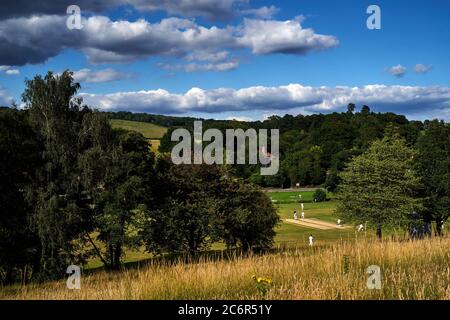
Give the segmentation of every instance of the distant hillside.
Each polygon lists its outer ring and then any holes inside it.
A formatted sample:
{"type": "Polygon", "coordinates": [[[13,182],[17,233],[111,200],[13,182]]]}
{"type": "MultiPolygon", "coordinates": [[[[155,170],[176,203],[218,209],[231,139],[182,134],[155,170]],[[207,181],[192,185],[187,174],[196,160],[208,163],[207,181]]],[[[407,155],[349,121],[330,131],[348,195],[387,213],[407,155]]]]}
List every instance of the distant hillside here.
{"type": "Polygon", "coordinates": [[[159,115],[142,113],[135,113],[124,111],[117,112],[107,112],[108,116],[112,119],[128,120],[141,122],[150,123],[164,127],[185,127],[189,125],[192,125],[196,118],[190,117],[180,117],[159,115]]]}
{"type": "Polygon", "coordinates": [[[145,138],[150,139],[156,139],[158,140],[162,138],[167,131],[167,128],[157,125],[150,123],[134,121],[114,119],[112,118],[111,123],[114,128],[120,128],[131,131],[135,131],[141,133],[145,138]]]}

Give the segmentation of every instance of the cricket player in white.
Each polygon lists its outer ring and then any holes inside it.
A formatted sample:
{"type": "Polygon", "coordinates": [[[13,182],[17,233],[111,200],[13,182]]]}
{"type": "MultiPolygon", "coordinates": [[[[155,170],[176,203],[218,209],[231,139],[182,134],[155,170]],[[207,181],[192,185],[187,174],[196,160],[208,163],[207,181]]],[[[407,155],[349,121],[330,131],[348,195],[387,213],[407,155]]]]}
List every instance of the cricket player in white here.
{"type": "Polygon", "coordinates": [[[309,246],[311,246],[312,247],[314,243],[314,239],[312,235],[312,233],[309,237],[309,246]]]}
{"type": "Polygon", "coordinates": [[[301,216],[302,220],[303,219],[305,218],[305,214],[304,211],[302,211],[301,216]]]}

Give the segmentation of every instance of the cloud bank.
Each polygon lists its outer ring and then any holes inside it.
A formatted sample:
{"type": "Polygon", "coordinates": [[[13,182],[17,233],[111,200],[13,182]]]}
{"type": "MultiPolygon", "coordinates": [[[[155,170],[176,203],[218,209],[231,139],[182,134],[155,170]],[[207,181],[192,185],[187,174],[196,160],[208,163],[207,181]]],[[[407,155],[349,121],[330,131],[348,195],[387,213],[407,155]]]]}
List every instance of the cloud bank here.
{"type": "Polygon", "coordinates": [[[262,110],[279,110],[286,111],[297,108],[312,112],[324,112],[341,111],[348,103],[352,102],[358,105],[366,104],[378,111],[388,111],[408,114],[432,110],[448,110],[450,106],[450,87],[424,87],[402,86],[370,85],[358,87],[339,86],[335,87],[312,87],[299,84],[290,84],[285,86],[271,87],[258,86],[239,89],[221,88],[210,90],[205,90],[198,88],[193,88],[183,94],[172,93],[162,89],[130,92],[120,92],[109,94],[81,94],[87,104],[100,109],[112,111],[125,110],[136,112],[143,112],[169,114],[180,114],[190,112],[217,113],[262,110]]]}
{"type": "Polygon", "coordinates": [[[231,19],[239,9],[240,6],[245,6],[248,1],[238,0],[94,0],[78,0],[74,2],[73,0],[41,0],[37,1],[23,0],[2,0],[0,3],[0,19],[19,17],[27,17],[38,14],[55,15],[65,14],[67,7],[74,4],[79,6],[84,12],[97,13],[101,13],[119,6],[129,5],[140,11],[164,11],[170,14],[174,14],[189,17],[203,17],[212,20],[218,20],[231,19]]]}
{"type": "Polygon", "coordinates": [[[83,30],[69,30],[66,26],[66,16],[50,15],[42,15],[9,19],[0,21],[0,65],[22,66],[28,63],[33,64],[42,63],[69,48],[84,52],[91,63],[124,63],[155,56],[182,58],[199,55],[206,52],[211,55],[218,54],[232,50],[247,49],[258,55],[280,53],[284,54],[303,55],[311,52],[329,49],[338,46],[338,40],[334,36],[317,34],[313,29],[303,28],[300,19],[283,21],[251,19],[244,19],[244,25],[219,27],[215,26],[204,27],[191,20],[178,18],[166,18],[154,24],[142,19],[132,22],[122,20],[114,21],[104,16],[93,16],[83,20],[83,30]]]}

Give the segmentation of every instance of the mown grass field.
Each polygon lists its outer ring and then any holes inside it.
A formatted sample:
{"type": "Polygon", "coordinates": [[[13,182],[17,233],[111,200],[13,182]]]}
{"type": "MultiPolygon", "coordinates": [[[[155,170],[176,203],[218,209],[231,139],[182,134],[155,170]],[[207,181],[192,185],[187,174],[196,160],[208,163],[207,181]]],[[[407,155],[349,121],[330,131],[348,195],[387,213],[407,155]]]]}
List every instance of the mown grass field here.
{"type": "Polygon", "coordinates": [[[313,197],[314,191],[272,191],[267,193],[267,195],[271,198],[274,203],[286,203],[307,202],[313,202],[313,197]]]}
{"type": "Polygon", "coordinates": [[[239,300],[264,298],[271,299],[450,299],[450,237],[440,239],[436,238],[418,241],[387,241],[379,242],[366,238],[350,241],[338,241],[325,245],[319,245],[312,248],[301,244],[294,248],[275,251],[266,255],[238,256],[230,260],[213,260],[207,259],[193,263],[180,262],[170,265],[155,262],[141,267],[115,273],[99,272],[82,277],[81,290],[68,290],[64,279],[39,285],[35,284],[22,287],[10,287],[0,291],[0,298],[5,299],[235,299],[239,300]],[[378,265],[381,269],[381,289],[368,289],[366,269],[371,265],[378,265]],[[272,282],[266,296],[262,296],[256,287],[253,275],[270,278],[272,282]]]}
{"type": "Polygon", "coordinates": [[[135,131],[141,133],[145,138],[150,139],[161,139],[166,132],[167,132],[167,128],[150,123],[133,121],[115,119],[111,119],[111,123],[114,128],[121,128],[126,130],[135,131]]]}
{"type": "MultiPolygon", "coordinates": [[[[336,203],[330,193],[328,196],[328,201],[317,203],[313,202],[313,195],[314,191],[291,191],[287,192],[283,191],[281,192],[268,192],[268,196],[270,197],[277,208],[281,219],[292,219],[294,210],[300,215],[301,209],[300,203],[304,203],[305,218],[312,218],[336,224],[337,218],[334,213],[336,203]]],[[[282,222],[276,229],[277,235],[275,239],[275,245],[282,246],[294,246],[308,243],[308,238],[311,233],[314,237],[317,244],[344,240],[349,240],[356,237],[354,228],[344,229],[320,230],[286,223],[282,222]]]]}

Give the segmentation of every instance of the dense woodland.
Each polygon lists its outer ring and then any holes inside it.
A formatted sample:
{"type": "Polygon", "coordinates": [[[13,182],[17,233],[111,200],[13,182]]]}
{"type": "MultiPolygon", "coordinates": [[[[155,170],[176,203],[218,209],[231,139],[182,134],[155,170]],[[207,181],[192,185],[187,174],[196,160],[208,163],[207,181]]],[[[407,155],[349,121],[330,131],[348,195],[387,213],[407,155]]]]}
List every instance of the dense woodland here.
{"type": "Polygon", "coordinates": [[[4,283],[62,277],[68,265],[82,263],[93,257],[98,257],[108,269],[120,269],[125,248],[142,247],[156,255],[181,254],[192,256],[209,249],[212,243],[221,241],[231,248],[247,250],[271,247],[279,218],[270,200],[258,187],[289,187],[298,183],[302,186],[322,186],[337,193],[341,203],[339,211],[349,222],[368,221],[378,230],[386,226],[411,226],[412,220],[421,225],[435,223],[437,235],[442,224],[449,218],[450,198],[450,127],[448,123],[437,121],[409,121],[403,116],[390,113],[374,113],[365,105],[358,111],[351,103],[345,113],[273,117],[263,122],[250,122],[206,120],[203,128],[280,128],[281,168],[277,176],[261,177],[257,166],[173,165],[166,153],[171,148],[170,133],[177,127],[192,127],[194,119],[127,113],[102,113],[85,106],[80,99],[74,98],[80,86],[74,82],[70,71],[60,75],[48,74],[27,81],[23,95],[24,109],[4,108],[0,109],[0,153],[2,164],[0,171],[0,281],[4,283]],[[110,118],[145,121],[170,127],[162,140],[159,155],[152,154],[146,139],[141,134],[111,128],[110,118]],[[365,210],[370,203],[372,210],[365,210]]]}
{"type": "MultiPolygon", "coordinates": [[[[298,183],[302,186],[316,186],[323,185],[333,191],[338,183],[338,174],[352,157],[363,153],[374,140],[382,138],[386,131],[392,130],[397,131],[400,136],[404,138],[409,146],[414,146],[421,133],[431,122],[410,121],[404,116],[391,113],[377,113],[371,112],[369,106],[362,106],[360,111],[356,113],[356,105],[350,104],[346,113],[298,115],[273,116],[262,122],[243,122],[235,121],[203,120],[203,129],[214,128],[222,130],[234,128],[275,129],[280,129],[280,143],[281,165],[279,174],[275,176],[265,177],[260,176],[258,167],[238,165],[233,168],[236,175],[264,187],[289,187],[294,186],[298,183]]],[[[160,148],[160,152],[169,152],[174,144],[170,139],[172,130],[180,126],[192,130],[194,118],[180,118],[123,112],[109,114],[112,118],[148,122],[161,125],[170,124],[170,129],[162,139],[160,148]]]]}

